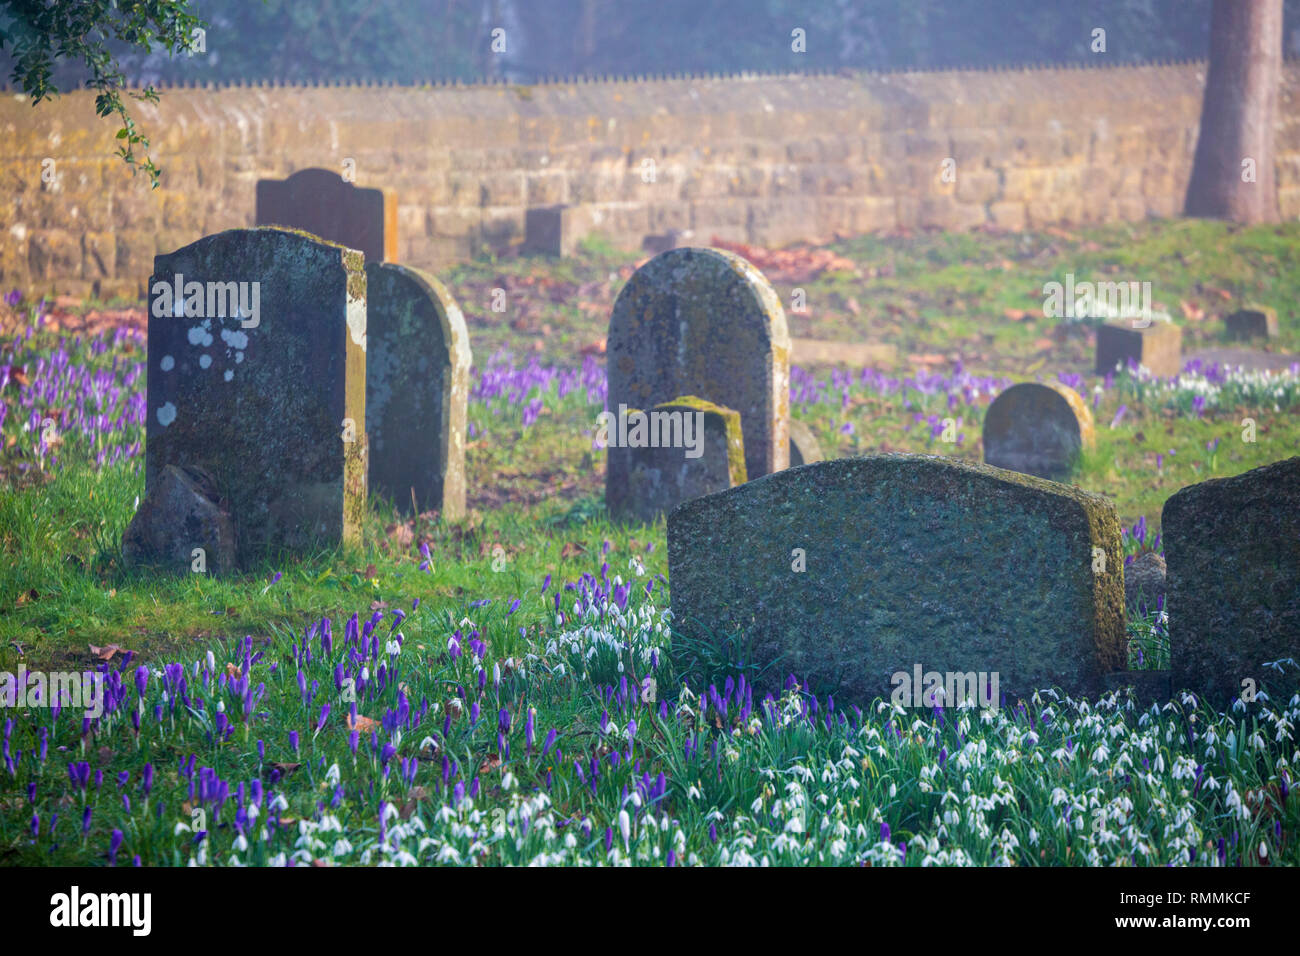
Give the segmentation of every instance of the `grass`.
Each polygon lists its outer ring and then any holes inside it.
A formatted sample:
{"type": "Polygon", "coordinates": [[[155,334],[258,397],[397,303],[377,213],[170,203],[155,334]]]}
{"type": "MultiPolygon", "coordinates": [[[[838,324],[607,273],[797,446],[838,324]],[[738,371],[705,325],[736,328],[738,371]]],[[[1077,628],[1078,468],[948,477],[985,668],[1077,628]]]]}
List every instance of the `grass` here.
{"type": "MultiPolygon", "coordinates": [[[[467,456],[471,514],[461,522],[399,515],[387,502],[371,502],[362,548],[267,561],[231,578],[125,569],[118,543],[144,486],[140,456],[112,462],[111,449],[143,440],[130,403],[143,385],[138,345],[73,343],[44,330],[0,355],[0,555],[0,669],[102,670],[123,682],[114,710],[86,737],[72,709],[11,711],[0,778],[0,864],[140,862],[492,862],[677,863],[1246,863],[1297,863],[1294,726],[1300,702],[1267,701],[1220,715],[1188,699],[1145,713],[1129,700],[1009,702],[997,712],[842,710],[794,691],[766,705],[718,675],[714,694],[697,678],[685,693],[669,655],[664,525],[614,525],[603,514],[603,457],[590,443],[604,391],[578,352],[604,335],[609,306],[639,257],[592,242],[572,261],[506,258],[457,266],[444,277],[468,315],[476,367],[467,456]],[[112,380],[86,400],[73,384],[27,409],[14,370],[54,382],[37,364],[61,355],[112,380]],[[118,427],[75,428],[73,408],[121,417],[118,427]],[[635,583],[617,613],[610,602],[617,576],[635,583]],[[165,664],[181,663],[188,685],[182,698],[165,664]],[[507,289],[508,312],[491,313],[491,289],[507,289]],[[356,716],[341,689],[338,667],[354,682],[356,716]],[[41,421],[53,415],[58,441],[41,442],[41,421]]],[[[964,365],[939,371],[810,369],[792,406],[832,456],[901,449],[980,458],[979,428],[989,399],[1010,379],[1068,376],[1093,403],[1088,330],[1041,318],[1041,283],[1069,272],[1149,280],[1186,329],[1188,350],[1217,343],[1216,322],[1182,315],[1248,299],[1278,306],[1284,348],[1300,348],[1295,224],[1242,231],[1210,223],[1154,223],[1050,235],[870,237],[834,245],[860,268],[804,281],[811,314],[791,317],[792,335],[895,341],[903,354],[959,353],[964,365]],[[959,442],[942,440],[950,416],[959,442]]],[[[1121,376],[1095,399],[1097,441],[1073,481],[1114,498],[1126,526],[1143,517],[1154,535],[1164,499],[1182,485],[1295,455],[1300,439],[1294,400],[1271,404],[1228,388],[1221,408],[1121,376]],[[1244,417],[1255,420],[1255,442],[1242,441],[1244,417]]],[[[1130,622],[1135,666],[1168,666],[1168,641],[1154,617],[1130,622]]]]}

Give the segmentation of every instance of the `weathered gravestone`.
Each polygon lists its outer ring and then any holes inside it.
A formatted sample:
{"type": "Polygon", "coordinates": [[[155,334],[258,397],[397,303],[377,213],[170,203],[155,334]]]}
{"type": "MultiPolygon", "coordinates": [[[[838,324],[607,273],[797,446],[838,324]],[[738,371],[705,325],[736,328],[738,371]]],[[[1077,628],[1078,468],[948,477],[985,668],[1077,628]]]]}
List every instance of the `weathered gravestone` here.
{"type": "Polygon", "coordinates": [[[934,456],[886,455],[825,461],[751,481],[741,487],[687,502],[669,514],[668,549],[674,631],[689,638],[678,653],[689,670],[693,642],[707,642],[720,652],[764,668],[768,689],[793,672],[814,691],[861,703],[891,693],[893,674],[923,671],[996,674],[1009,700],[1052,684],[1079,695],[1100,690],[1105,675],[1124,665],[1126,647],[1119,522],[1112,502],[1074,488],[984,466],[934,456]]]}
{"type": "MultiPolygon", "coordinates": [[[[732,253],[702,248],[685,248],[666,251],[638,269],[621,292],[613,308],[607,341],[608,407],[616,411],[620,404],[645,409],[682,395],[694,395],[740,413],[747,474],[750,479],[784,469],[788,464],[789,376],[789,341],[783,309],[768,281],[750,263],[732,253]]],[[[629,506],[627,449],[609,448],[605,498],[610,511],[618,516],[629,506]]]]}
{"type": "Polygon", "coordinates": [[[1270,307],[1258,306],[1248,306],[1225,317],[1225,326],[1228,337],[1232,339],[1277,338],[1279,329],[1276,311],[1270,307]]]}
{"type": "Polygon", "coordinates": [[[422,271],[396,264],[367,262],[367,313],[366,431],[369,445],[369,491],[384,495],[405,511],[438,510],[444,518],[454,519],[464,515],[466,494],[464,462],[470,347],[463,315],[452,296],[438,279],[422,271]]]}
{"type": "Polygon", "coordinates": [[[343,179],[339,174],[321,168],[308,168],[296,172],[284,180],[261,180],[257,183],[255,223],[260,226],[278,226],[303,230],[328,241],[361,251],[369,262],[395,261],[397,257],[397,201],[394,192],[374,188],[361,188],[343,179]]]}
{"type": "Polygon", "coordinates": [[[1167,567],[1166,602],[1175,690],[1185,688],[1206,695],[1214,706],[1222,706],[1243,693],[1243,680],[1253,681],[1256,688],[1266,678],[1274,688],[1296,688],[1296,670],[1281,675],[1261,665],[1286,657],[1300,661],[1300,457],[1294,457],[1229,478],[1215,479],[1185,487],[1166,500],[1161,517],[1167,567]]]}
{"type": "Polygon", "coordinates": [[[628,455],[628,495],[625,516],[650,523],[687,500],[741,485],[746,479],[741,419],[737,412],[689,395],[656,406],[647,413],[628,408],[621,423],[617,412],[602,414],[607,443],[624,442],[628,455]]]}
{"type": "Polygon", "coordinates": [[[359,539],[365,489],[366,278],[361,254],[288,229],[234,229],[204,238],[173,253],[157,256],[150,284],[146,446],[146,496],[154,493],[166,466],[197,467],[210,475],[236,526],[239,563],[254,560],[273,549],[301,550],[359,539]]]}
{"type": "Polygon", "coordinates": [[[989,465],[1053,480],[1067,477],[1081,451],[1094,445],[1093,417],[1085,402],[1073,389],[1061,384],[1020,383],[1001,392],[987,409],[983,427],[984,461],[989,465]]]}
{"type": "Polygon", "coordinates": [[[1153,320],[1144,328],[1134,328],[1130,324],[1121,322],[1105,323],[1097,328],[1095,372],[1101,376],[1113,372],[1118,365],[1126,366],[1131,361],[1145,367],[1156,376],[1171,377],[1180,373],[1182,369],[1181,343],[1182,337],[1181,329],[1172,322],[1153,320]]]}
{"type": "Polygon", "coordinates": [[[788,424],[790,438],[789,443],[789,467],[795,467],[824,460],[820,447],[811,429],[804,422],[791,418],[788,424]]]}

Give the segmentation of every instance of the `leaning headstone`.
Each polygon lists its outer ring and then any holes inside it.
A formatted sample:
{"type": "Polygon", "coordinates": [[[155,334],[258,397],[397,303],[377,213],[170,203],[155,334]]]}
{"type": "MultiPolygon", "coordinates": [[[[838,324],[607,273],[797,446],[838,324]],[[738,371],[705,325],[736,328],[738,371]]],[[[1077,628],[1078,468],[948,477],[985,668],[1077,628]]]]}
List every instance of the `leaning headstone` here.
{"type": "Polygon", "coordinates": [[[618,413],[605,413],[603,421],[607,423],[607,443],[624,442],[628,455],[628,487],[627,506],[620,516],[650,523],[682,502],[743,484],[746,478],[741,420],[737,412],[689,395],[655,406],[648,413],[629,408],[620,423],[618,413]]]}
{"type": "Polygon", "coordinates": [[[240,564],[277,549],[304,550],[359,540],[365,493],[366,278],[361,254],[291,230],[260,228],[231,230],[206,237],[175,252],[157,256],[150,284],[146,445],[146,497],[155,490],[167,466],[198,467],[210,474],[236,525],[240,564]]]}
{"type": "Polygon", "coordinates": [[[419,270],[395,264],[367,262],[367,322],[366,432],[369,444],[369,491],[389,498],[400,510],[421,513],[433,509],[449,520],[465,514],[465,434],[471,358],[468,334],[460,308],[443,284],[433,276],[419,270]]]}
{"type": "Polygon", "coordinates": [[[1226,334],[1232,339],[1251,339],[1258,338],[1273,339],[1278,337],[1279,329],[1276,310],[1270,307],[1258,306],[1249,306],[1225,317],[1226,334]]]}
{"type": "Polygon", "coordinates": [[[1156,376],[1171,377],[1180,373],[1182,369],[1181,344],[1182,336],[1181,329],[1172,322],[1153,320],[1145,328],[1135,328],[1128,322],[1106,322],[1097,328],[1095,372],[1104,375],[1115,371],[1117,366],[1127,366],[1130,361],[1146,368],[1156,376]]]}
{"type": "Polygon", "coordinates": [[[122,546],[124,561],[131,566],[154,565],[172,569],[217,575],[233,570],[236,565],[235,529],[231,516],[224,508],[213,478],[201,468],[167,465],[144,497],[123,536],[122,546]]]}
{"type": "Polygon", "coordinates": [[[1093,415],[1079,394],[1067,386],[1055,383],[1020,383],[1001,392],[987,409],[983,427],[984,462],[993,466],[1058,481],[1068,476],[1082,450],[1091,448],[1094,443],[1093,415]]]}
{"type": "MultiPolygon", "coordinates": [[[[770,284],[749,262],[731,253],[703,248],[685,248],[666,251],[638,269],[621,292],[613,308],[607,342],[608,408],[616,410],[620,404],[644,409],[683,395],[694,395],[740,413],[747,473],[750,479],[784,469],[788,464],[789,378],[789,341],[784,312],[770,284]]],[[[612,513],[619,513],[627,498],[627,449],[609,448],[605,498],[612,513]]]]}
{"type": "Polygon", "coordinates": [[[328,241],[362,251],[367,261],[394,261],[398,258],[397,227],[397,200],[393,191],[374,188],[360,188],[333,171],[317,168],[308,168],[296,172],[284,180],[261,180],[257,182],[255,223],[260,226],[277,226],[303,230],[328,241]]]}
{"type": "Polygon", "coordinates": [[[789,422],[789,466],[793,467],[817,462],[824,459],[819,445],[811,429],[804,422],[791,418],[789,422]]]}
{"type": "Polygon", "coordinates": [[[668,516],[668,558],[674,631],[684,636],[680,662],[689,673],[700,642],[714,646],[707,658],[728,654],[751,665],[768,687],[793,673],[812,691],[863,704],[876,696],[890,697],[896,675],[917,673],[995,674],[1008,701],[1053,684],[1075,695],[1100,691],[1104,675],[1124,666],[1126,650],[1119,521],[1112,502],[1078,489],[984,466],[936,456],[886,455],[827,461],[777,473],[682,505],[668,516]]]}
{"type": "Polygon", "coordinates": [[[1294,457],[1228,478],[1214,479],[1185,487],[1166,500],[1161,517],[1166,560],[1170,647],[1175,689],[1189,689],[1208,696],[1215,706],[1225,706],[1234,697],[1266,680],[1276,689],[1295,689],[1296,669],[1280,674],[1261,665],[1288,657],[1300,662],[1300,457],[1294,457]]]}

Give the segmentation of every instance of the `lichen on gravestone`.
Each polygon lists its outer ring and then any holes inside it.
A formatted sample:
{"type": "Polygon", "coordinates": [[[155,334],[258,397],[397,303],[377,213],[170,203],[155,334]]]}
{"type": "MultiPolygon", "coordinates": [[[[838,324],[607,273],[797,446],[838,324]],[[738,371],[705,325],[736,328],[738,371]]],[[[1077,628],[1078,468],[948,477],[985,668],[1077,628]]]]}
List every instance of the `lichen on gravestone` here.
{"type": "Polygon", "coordinates": [[[175,252],[156,257],[150,288],[146,445],[146,494],[168,465],[196,466],[210,473],[236,524],[241,565],[275,550],[305,551],[359,540],[366,484],[365,405],[366,339],[365,275],[360,254],[294,230],[258,228],[232,230],[205,237],[175,252]],[[258,315],[241,317],[215,303],[207,291],[227,282],[258,290],[258,315]],[[186,315],[177,316],[162,293],[177,275],[203,293],[186,315]]]}
{"type": "Polygon", "coordinates": [[[763,477],[733,489],[683,503],[668,518],[668,560],[677,665],[690,671],[706,659],[693,649],[707,643],[716,655],[736,655],[763,689],[775,689],[791,673],[810,690],[859,704],[890,695],[892,675],[921,666],[927,671],[997,673],[1009,701],[1050,685],[1078,695],[1099,692],[1104,676],[1127,663],[1119,520],[1110,500],[1067,486],[991,467],[936,456],[883,455],[821,462],[763,477]]]}
{"type": "Polygon", "coordinates": [[[1187,689],[1208,696],[1214,706],[1223,707],[1253,684],[1257,690],[1265,679],[1288,694],[1300,685],[1296,668],[1271,671],[1263,665],[1289,657],[1300,664],[1300,457],[1294,457],[1227,478],[1212,479],[1183,488],[1167,499],[1162,511],[1162,532],[1167,565],[1166,594],[1170,648],[1175,690],[1187,689]]]}
{"type": "Polygon", "coordinates": [[[746,477],[741,419],[737,412],[693,396],[683,396],[654,407],[647,412],[628,408],[627,417],[646,415],[649,431],[647,438],[656,440],[656,444],[628,448],[628,494],[614,516],[651,523],[686,500],[744,484],[746,477]],[[676,443],[662,441],[664,430],[683,439],[676,443]]]}
{"type": "MultiPolygon", "coordinates": [[[[750,263],[732,253],[702,248],[678,248],[655,257],[635,272],[620,294],[612,312],[607,342],[608,408],[616,412],[620,404],[645,409],[682,395],[692,395],[739,412],[744,439],[746,473],[751,479],[788,466],[789,374],[790,343],[783,309],[769,283],[750,263]]],[[[627,494],[627,459],[623,449],[609,448],[605,498],[612,511],[620,511],[627,494]]]]}

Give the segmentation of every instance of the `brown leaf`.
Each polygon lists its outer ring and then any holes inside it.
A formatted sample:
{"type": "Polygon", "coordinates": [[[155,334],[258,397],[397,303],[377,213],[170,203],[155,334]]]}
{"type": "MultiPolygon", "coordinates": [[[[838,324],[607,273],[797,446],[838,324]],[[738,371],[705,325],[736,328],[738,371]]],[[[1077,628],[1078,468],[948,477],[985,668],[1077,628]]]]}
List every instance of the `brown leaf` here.
{"type": "Polygon", "coordinates": [[[1032,313],[1030,311],[1022,309],[1013,309],[1007,308],[1004,312],[1005,317],[1012,321],[1022,321],[1030,317],[1032,313]]]}
{"type": "Polygon", "coordinates": [[[1204,316],[1204,310],[1196,305],[1185,300],[1180,300],[1180,308],[1185,318],[1191,321],[1200,321],[1204,316]]]}
{"type": "Polygon", "coordinates": [[[29,385],[29,379],[23,368],[11,369],[9,375],[9,379],[21,387],[25,387],[29,385]]]}
{"type": "Polygon", "coordinates": [[[227,675],[231,678],[237,680],[242,677],[242,669],[234,663],[227,663],[226,670],[227,675]]]}
{"type": "Polygon", "coordinates": [[[111,644],[101,648],[93,645],[89,645],[90,652],[101,660],[108,661],[112,659],[114,655],[123,650],[119,645],[111,644]]]}
{"type": "Polygon", "coordinates": [[[488,754],[478,771],[480,775],[489,773],[501,766],[500,755],[494,752],[488,754]]]}
{"type": "Polygon", "coordinates": [[[416,786],[408,793],[408,798],[404,803],[400,811],[400,815],[403,820],[408,820],[418,806],[419,802],[428,798],[428,792],[426,788],[422,786],[416,786]]]}
{"type": "Polygon", "coordinates": [[[269,766],[270,770],[278,771],[282,778],[291,774],[301,767],[301,763],[271,762],[269,766]]]}
{"type": "Polygon", "coordinates": [[[349,730],[355,730],[359,732],[370,732],[378,729],[380,725],[374,720],[363,715],[358,714],[354,723],[350,712],[346,719],[346,724],[349,730]]]}
{"type": "Polygon", "coordinates": [[[850,313],[856,316],[860,314],[861,308],[855,297],[849,297],[846,301],[846,307],[850,313]]]}
{"type": "Polygon", "coordinates": [[[371,601],[370,608],[372,611],[376,610],[380,610],[388,607],[388,603],[384,601],[377,601],[371,601]]]}
{"type": "Polygon", "coordinates": [[[366,579],[370,579],[375,577],[377,572],[376,566],[372,564],[368,564],[362,576],[366,579]]]}
{"type": "Polygon", "coordinates": [[[560,556],[564,559],[581,555],[586,553],[586,549],[584,545],[579,542],[568,542],[563,545],[560,556]]]}

